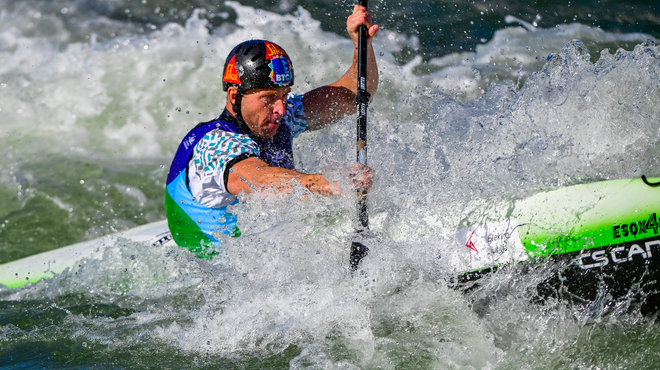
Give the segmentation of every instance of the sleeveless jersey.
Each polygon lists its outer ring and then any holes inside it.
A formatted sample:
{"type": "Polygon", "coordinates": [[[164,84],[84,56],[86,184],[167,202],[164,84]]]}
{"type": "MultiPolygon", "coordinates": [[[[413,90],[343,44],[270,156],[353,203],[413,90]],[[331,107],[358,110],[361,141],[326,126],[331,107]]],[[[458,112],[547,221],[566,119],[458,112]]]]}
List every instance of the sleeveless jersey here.
{"type": "Polygon", "coordinates": [[[188,249],[200,258],[210,259],[219,251],[222,234],[234,237],[240,236],[236,216],[227,211],[227,207],[238,202],[236,197],[227,191],[227,183],[229,171],[233,165],[249,157],[258,157],[271,166],[294,169],[292,139],[307,128],[302,109],[302,96],[290,95],[287,101],[287,110],[275,136],[270,139],[257,138],[246,126],[242,125],[227,111],[215,120],[199,124],[184,137],[173,160],[167,180],[165,204],[169,228],[176,243],[188,249]]]}

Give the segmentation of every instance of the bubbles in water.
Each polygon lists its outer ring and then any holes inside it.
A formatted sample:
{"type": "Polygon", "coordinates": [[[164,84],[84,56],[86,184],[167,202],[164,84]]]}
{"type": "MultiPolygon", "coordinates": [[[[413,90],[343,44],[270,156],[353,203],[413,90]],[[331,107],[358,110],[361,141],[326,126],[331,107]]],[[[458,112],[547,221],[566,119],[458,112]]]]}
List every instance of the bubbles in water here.
{"type": "MultiPolygon", "coordinates": [[[[288,355],[287,367],[406,367],[412,355],[427,368],[484,367],[517,362],[519,354],[544,359],[549,348],[561,354],[569,343],[588,341],[569,308],[531,306],[525,289],[537,281],[521,282],[520,275],[497,275],[486,283],[488,287],[468,299],[448,288],[446,279],[456,273],[448,267],[454,232],[470,201],[517,197],[590,179],[635,177],[640,171],[658,171],[657,155],[658,47],[651,43],[640,45],[632,52],[602,53],[596,61],[588,41],[603,43],[640,42],[645,35],[616,35],[575,24],[531,31],[515,26],[496,31],[494,38],[470,52],[451,54],[425,62],[419,57],[399,66],[392,55],[416,40],[384,31],[375,42],[381,83],[370,109],[370,161],[378,176],[368,199],[372,231],[378,235],[369,244],[372,253],[353,277],[348,270],[348,247],[354,237],[354,197],[320,198],[301,192],[282,199],[248,199],[232,208],[245,235],[236,239],[227,238],[221,255],[211,262],[196,259],[185,250],[122,241],[100,245],[101,260],[90,259],[70,272],[2,298],[22,301],[50,299],[69,310],[55,326],[66,337],[85,332],[83,346],[107,345],[110,352],[134,344],[138,356],[148,357],[151,349],[173,348],[173,352],[208,353],[234,358],[239,347],[249,358],[288,355]],[[567,42],[578,37],[585,43],[567,42]]],[[[5,159],[0,169],[2,184],[33,186],[49,177],[68,177],[70,185],[80,181],[84,203],[100,204],[80,211],[89,222],[100,216],[86,209],[109,211],[128,229],[149,197],[162,206],[164,171],[184,134],[195,124],[187,115],[168,115],[171,109],[204,112],[210,120],[224,104],[217,72],[236,39],[260,38],[280,33],[301,77],[314,87],[340,76],[352,57],[352,41],[324,32],[303,8],[297,16],[274,14],[233,3],[238,27],[209,33],[204,19],[194,16],[184,25],[170,24],[148,36],[123,36],[96,44],[72,43],[65,48],[22,34],[21,42],[34,46],[28,51],[10,51],[9,62],[0,66],[3,74],[26,75],[31,84],[17,90],[2,82],[0,105],[25,112],[25,117],[3,109],[3,134],[26,138],[15,143],[26,162],[36,162],[35,146],[70,155],[69,148],[110,166],[56,166],[55,173],[27,166],[18,173],[8,173],[15,160],[5,159]],[[123,177],[119,163],[149,164],[123,177]],[[193,41],[211,46],[190,51],[193,41]],[[134,185],[138,172],[150,181],[134,185]],[[308,53],[308,44],[329,46],[308,53]],[[126,202],[132,205],[129,213],[117,207],[126,202]],[[39,67],[25,68],[27,60],[39,67]]],[[[302,135],[296,142],[296,162],[307,170],[342,178],[341,166],[354,161],[354,124],[351,116],[335,126],[302,135]]],[[[23,205],[55,203],[29,190],[27,200],[5,197],[19,211],[23,205]]]]}

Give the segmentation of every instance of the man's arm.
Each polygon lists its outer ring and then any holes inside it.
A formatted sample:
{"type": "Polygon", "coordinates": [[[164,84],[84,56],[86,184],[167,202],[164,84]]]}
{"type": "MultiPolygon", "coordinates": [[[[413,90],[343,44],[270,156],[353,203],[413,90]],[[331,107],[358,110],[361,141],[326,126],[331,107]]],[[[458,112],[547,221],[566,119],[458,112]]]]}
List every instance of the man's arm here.
{"type": "Polygon", "coordinates": [[[249,193],[273,189],[279,192],[287,193],[291,193],[296,183],[312,192],[324,195],[340,195],[340,190],[339,183],[331,183],[320,174],[306,174],[293,170],[277,167],[268,166],[268,164],[259,158],[252,157],[241,161],[233,166],[230,170],[227,183],[227,190],[232,194],[237,195],[242,192],[249,193]]]}
{"type": "MultiPolygon", "coordinates": [[[[320,174],[306,174],[293,170],[277,167],[268,166],[266,162],[256,157],[252,157],[236,163],[229,171],[227,189],[232,194],[237,195],[242,192],[248,193],[264,191],[271,189],[285,193],[291,193],[296,183],[314,193],[325,195],[341,195],[340,186],[338,182],[331,183],[320,174]]],[[[357,163],[352,169],[349,177],[352,183],[357,187],[369,189],[372,184],[373,170],[366,166],[357,163]]]]}
{"type": "Polygon", "coordinates": [[[322,128],[341,119],[347,115],[356,114],[357,72],[358,42],[358,28],[361,24],[368,28],[367,34],[368,66],[367,74],[368,78],[367,85],[367,91],[373,96],[376,92],[378,84],[378,71],[375,56],[372,45],[372,41],[379,29],[379,25],[372,25],[371,16],[365,7],[355,5],[353,13],[347,20],[347,30],[354,44],[354,53],[352,65],[344,75],[336,82],[310,91],[303,96],[303,103],[308,129],[313,130],[322,128]]]}

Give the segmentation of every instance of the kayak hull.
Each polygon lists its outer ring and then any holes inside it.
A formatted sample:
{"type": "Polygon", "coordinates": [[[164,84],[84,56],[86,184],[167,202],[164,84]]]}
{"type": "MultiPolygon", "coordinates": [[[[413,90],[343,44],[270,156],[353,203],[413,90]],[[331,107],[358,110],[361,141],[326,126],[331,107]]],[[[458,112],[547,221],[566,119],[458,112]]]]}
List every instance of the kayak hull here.
{"type": "Polygon", "coordinates": [[[139,242],[144,242],[154,245],[174,245],[166,220],[141,226],[122,232],[42,253],[0,265],[0,285],[12,289],[19,288],[29,283],[34,283],[44,279],[52,279],[55,275],[68,271],[75,272],[80,267],[79,263],[89,259],[100,259],[106,247],[115,244],[118,240],[123,239],[139,242]]]}
{"type": "MultiPolygon", "coordinates": [[[[643,312],[657,312],[660,307],[660,259],[660,228],[657,216],[660,212],[660,188],[650,186],[639,179],[624,179],[577,185],[535,194],[527,198],[501,201],[474,202],[468,206],[459,224],[454,247],[442,252],[442,258],[449,260],[452,270],[458,272],[450,283],[454,288],[471,291],[480,286],[482,278],[502,268],[509,269],[524,266],[523,270],[543,270],[537,288],[536,298],[542,301],[550,297],[581,302],[592,302],[603,299],[613,302],[634,298],[643,304],[643,312]]],[[[75,272],[85,260],[101,258],[106,247],[122,239],[154,245],[175,245],[165,220],[133,229],[0,265],[0,284],[12,290],[67,271],[75,272]]]]}
{"type": "Polygon", "coordinates": [[[528,198],[473,206],[461,223],[463,227],[456,232],[457,243],[454,259],[460,262],[454,267],[466,271],[451,283],[455,287],[469,292],[480,285],[479,280],[502,267],[520,265],[529,270],[542,268],[547,277],[537,286],[537,299],[543,301],[549,297],[583,303],[605,300],[611,303],[632,299],[641,305],[643,314],[656,312],[660,306],[659,282],[660,274],[660,227],[658,217],[660,210],[660,189],[639,179],[605,181],[573,186],[536,194],[528,198]]]}

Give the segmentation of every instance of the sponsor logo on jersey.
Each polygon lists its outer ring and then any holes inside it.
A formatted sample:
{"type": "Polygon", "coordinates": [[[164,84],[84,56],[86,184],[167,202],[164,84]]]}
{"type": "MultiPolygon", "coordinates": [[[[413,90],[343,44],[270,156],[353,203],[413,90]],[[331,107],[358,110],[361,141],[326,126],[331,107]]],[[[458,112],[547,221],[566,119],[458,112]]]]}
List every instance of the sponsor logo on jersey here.
{"type": "Polygon", "coordinates": [[[191,146],[191,145],[195,143],[195,134],[192,134],[188,139],[184,139],[183,144],[186,150],[187,149],[191,146]]]}
{"type": "Polygon", "coordinates": [[[273,164],[277,166],[279,166],[283,159],[285,159],[287,156],[286,152],[282,150],[280,150],[273,154],[266,152],[266,155],[269,160],[273,164]]]}
{"type": "Polygon", "coordinates": [[[238,75],[236,68],[235,59],[235,54],[231,59],[228,65],[224,75],[223,80],[225,82],[239,84],[241,84],[241,81],[238,75]]]}

